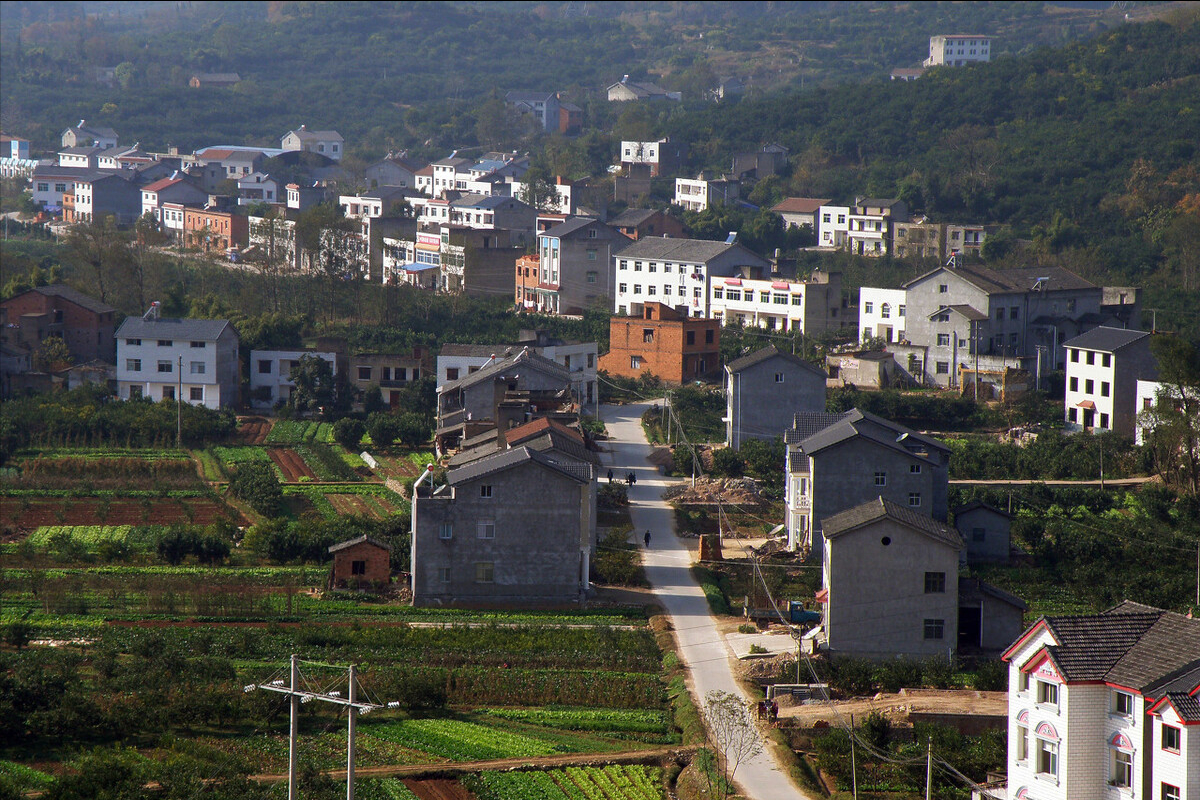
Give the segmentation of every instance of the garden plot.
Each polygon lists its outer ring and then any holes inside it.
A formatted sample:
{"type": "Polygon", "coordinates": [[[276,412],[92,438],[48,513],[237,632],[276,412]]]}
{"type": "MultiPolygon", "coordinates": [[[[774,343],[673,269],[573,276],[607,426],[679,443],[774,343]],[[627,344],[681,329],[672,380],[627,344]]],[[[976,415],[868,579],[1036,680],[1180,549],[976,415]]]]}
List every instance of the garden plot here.
{"type": "Polygon", "coordinates": [[[24,497],[18,500],[10,497],[3,500],[4,509],[3,518],[11,522],[17,529],[30,530],[43,526],[140,525],[162,525],[180,523],[207,525],[222,519],[229,519],[238,524],[246,524],[241,514],[216,498],[208,497],[164,498],[151,497],[133,498],[99,498],[45,499],[24,497]]]}
{"type": "Polygon", "coordinates": [[[282,473],[286,482],[296,482],[303,478],[310,480],[317,480],[317,475],[297,452],[291,449],[274,447],[266,450],[270,459],[282,473]]]}

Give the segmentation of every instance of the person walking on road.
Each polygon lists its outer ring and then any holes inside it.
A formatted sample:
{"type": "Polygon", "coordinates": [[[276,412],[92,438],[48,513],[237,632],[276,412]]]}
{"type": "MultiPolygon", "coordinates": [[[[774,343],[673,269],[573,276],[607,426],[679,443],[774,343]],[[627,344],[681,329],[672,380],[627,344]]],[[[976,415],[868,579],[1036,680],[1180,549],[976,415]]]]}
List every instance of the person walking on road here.
{"type": "Polygon", "coordinates": [[[607,474],[607,478],[609,483],[612,483],[614,477],[614,473],[612,469],[609,469],[607,474]]]}
{"type": "Polygon", "coordinates": [[[646,529],[644,536],[644,544],[647,549],[650,545],[651,535],[649,529],[646,529]]]}

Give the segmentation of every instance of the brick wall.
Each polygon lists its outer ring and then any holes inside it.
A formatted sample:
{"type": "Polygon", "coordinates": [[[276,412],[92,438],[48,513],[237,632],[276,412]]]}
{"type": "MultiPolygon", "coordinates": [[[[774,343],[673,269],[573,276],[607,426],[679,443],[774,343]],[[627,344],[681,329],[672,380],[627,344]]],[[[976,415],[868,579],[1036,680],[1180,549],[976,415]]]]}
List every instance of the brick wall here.
{"type": "Polygon", "coordinates": [[[386,549],[368,542],[363,542],[334,553],[333,579],[335,586],[345,584],[353,586],[356,580],[364,583],[376,581],[386,583],[390,580],[390,554],[386,549]],[[354,562],[364,562],[362,574],[355,574],[354,562]]]}

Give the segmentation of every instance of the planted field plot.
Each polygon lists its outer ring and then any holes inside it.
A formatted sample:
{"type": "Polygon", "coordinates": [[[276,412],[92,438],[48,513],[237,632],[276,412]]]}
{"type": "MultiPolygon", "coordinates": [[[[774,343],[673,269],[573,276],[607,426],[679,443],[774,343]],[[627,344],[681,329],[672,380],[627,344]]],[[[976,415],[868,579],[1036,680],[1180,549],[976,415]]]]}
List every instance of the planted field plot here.
{"type": "Polygon", "coordinates": [[[444,779],[419,780],[408,779],[400,783],[400,787],[408,793],[406,794],[386,785],[382,787],[385,792],[394,792],[385,796],[396,800],[476,800],[475,796],[457,781],[444,779]]]}
{"type": "Polygon", "coordinates": [[[267,439],[272,427],[272,420],[262,417],[239,417],[236,435],[240,444],[253,445],[261,444],[267,439]]]}
{"type": "Polygon", "coordinates": [[[415,477],[419,476],[428,464],[433,463],[436,459],[432,453],[422,452],[395,454],[383,454],[372,452],[379,466],[378,471],[386,477],[394,478],[415,477]]]}
{"type": "Polygon", "coordinates": [[[200,473],[186,452],[139,451],[124,451],[116,455],[109,451],[65,451],[61,450],[22,456],[13,460],[11,467],[0,480],[0,487],[7,489],[44,489],[48,490],[88,488],[95,489],[175,489],[202,486],[200,473]]]}
{"type": "Polygon", "coordinates": [[[282,473],[286,482],[296,482],[303,478],[310,480],[316,479],[317,475],[306,463],[296,451],[285,448],[272,447],[266,451],[270,459],[282,473]]]}
{"type": "Polygon", "coordinates": [[[287,444],[291,445],[307,443],[321,443],[326,444],[333,441],[332,428],[332,423],[300,420],[281,420],[276,422],[264,440],[265,444],[287,444]]]}
{"type": "Polygon", "coordinates": [[[178,523],[210,524],[222,519],[228,519],[240,525],[246,523],[239,512],[214,497],[167,498],[146,497],[138,498],[105,498],[47,499],[26,497],[16,498],[6,496],[3,500],[3,518],[19,529],[30,530],[43,526],[140,525],[162,525],[178,523]]]}
{"type": "Polygon", "coordinates": [[[379,519],[399,513],[404,503],[403,499],[386,487],[378,484],[369,484],[354,486],[324,486],[302,485],[283,486],[284,498],[302,498],[324,517],[334,519],[345,514],[366,513],[374,518],[379,519]]]}
{"type": "Polygon", "coordinates": [[[30,545],[38,549],[67,549],[66,546],[73,546],[89,553],[95,553],[106,544],[118,544],[140,552],[147,552],[155,548],[163,526],[103,525],[89,525],[87,526],[45,526],[37,528],[27,539],[30,545]]]}
{"type": "Polygon", "coordinates": [[[618,800],[663,800],[664,794],[661,785],[661,770],[637,765],[612,765],[604,767],[573,767],[545,772],[483,772],[467,781],[479,800],[618,800]]]}
{"type": "Polygon", "coordinates": [[[541,756],[563,751],[554,743],[530,736],[511,733],[497,728],[451,719],[411,719],[375,725],[363,729],[368,735],[398,744],[407,749],[421,752],[452,761],[468,761],[541,756]]]}

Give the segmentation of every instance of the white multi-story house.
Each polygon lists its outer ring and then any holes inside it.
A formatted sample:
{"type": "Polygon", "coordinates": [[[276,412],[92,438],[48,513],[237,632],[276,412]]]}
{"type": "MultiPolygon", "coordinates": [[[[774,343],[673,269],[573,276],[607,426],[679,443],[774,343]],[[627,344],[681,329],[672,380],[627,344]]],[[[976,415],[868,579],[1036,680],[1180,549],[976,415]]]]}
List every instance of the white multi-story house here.
{"type": "Polygon", "coordinates": [[[857,198],[849,213],[846,237],[846,247],[850,252],[861,255],[878,256],[888,253],[893,239],[892,226],[895,221],[909,219],[905,202],[895,199],[883,199],[857,198]]]}
{"type": "Polygon", "coordinates": [[[985,63],[990,61],[992,37],[981,35],[938,35],[930,37],[929,57],[923,62],[923,67],[942,66],[960,66],[972,63],[985,63]]]}
{"type": "Polygon", "coordinates": [[[732,203],[740,198],[740,181],[727,178],[711,179],[701,176],[695,179],[677,178],[675,182],[675,190],[674,203],[687,210],[700,212],[715,204],[725,204],[732,203]]]}
{"type": "Polygon", "coordinates": [[[1064,416],[1068,430],[1113,431],[1129,436],[1134,436],[1137,412],[1137,382],[1141,379],[1151,379],[1157,376],[1155,360],[1150,350],[1151,334],[1147,332],[1100,326],[1062,343],[1066,351],[1066,390],[1064,400],[1064,416]]]}
{"type": "Polygon", "coordinates": [[[328,361],[335,375],[339,371],[338,356],[333,352],[323,352],[310,349],[295,350],[252,350],[250,356],[250,387],[251,403],[255,408],[266,409],[272,408],[277,402],[288,400],[295,388],[295,382],[290,378],[291,369],[299,364],[300,359],[306,355],[328,361]]]}
{"type": "Polygon", "coordinates": [[[327,157],[334,161],[340,161],[342,157],[344,140],[342,136],[335,131],[309,131],[305,125],[301,125],[298,129],[290,131],[281,138],[281,148],[286,151],[307,151],[317,153],[327,157]]]}
{"type": "Polygon", "coordinates": [[[817,223],[816,231],[818,236],[818,246],[828,248],[841,249],[845,246],[849,229],[849,216],[851,210],[849,206],[831,205],[823,205],[819,207],[816,219],[817,223]]]}
{"type": "Polygon", "coordinates": [[[713,277],[728,278],[742,274],[743,267],[762,272],[770,269],[770,263],[739,244],[704,240],[661,238],[645,238],[633,243],[613,256],[616,291],[614,295],[614,312],[623,315],[628,313],[640,315],[643,304],[659,302],[691,317],[711,317],[710,282],[713,277]]]}
{"type": "MultiPolygon", "coordinates": [[[[209,195],[180,176],[172,176],[141,187],[142,204],[141,211],[143,216],[148,214],[158,221],[165,233],[167,229],[162,211],[166,204],[177,204],[183,206],[203,206],[208,200],[209,195]]],[[[182,231],[183,220],[181,211],[178,222],[178,230],[182,231]]]]}
{"type": "Polygon", "coordinates": [[[886,289],[870,287],[861,287],[859,295],[859,315],[860,343],[877,336],[889,343],[904,340],[906,332],[905,327],[907,308],[907,292],[903,289],[886,289]]]}
{"type": "Polygon", "coordinates": [[[38,160],[30,157],[29,140],[0,134],[0,179],[20,178],[27,179],[31,177],[34,170],[38,165],[38,160]]]}
{"type": "Polygon", "coordinates": [[[119,397],[126,400],[146,397],[155,400],[173,400],[181,393],[183,401],[213,409],[232,406],[238,404],[239,370],[237,333],[230,321],[165,318],[158,318],[158,303],[143,317],[128,317],[116,332],[117,378],[119,397]]]}
{"type": "Polygon", "coordinates": [[[243,206],[263,202],[271,204],[279,204],[285,202],[284,186],[280,181],[268,174],[260,171],[255,171],[238,179],[238,204],[243,206]]]}
{"type": "Polygon", "coordinates": [[[669,137],[653,141],[640,141],[622,140],[620,148],[620,165],[629,172],[643,166],[648,169],[650,177],[657,177],[676,168],[686,153],[686,148],[680,144],[672,143],[669,137]]]}
{"type": "Polygon", "coordinates": [[[709,290],[709,309],[711,317],[723,319],[726,324],[737,324],[787,332],[813,334],[840,327],[841,295],[841,274],[815,270],[808,281],[790,280],[777,276],[758,279],[742,277],[713,278],[709,290]]]}
{"type": "Polygon", "coordinates": [[[1099,615],[1044,617],[1025,631],[1002,656],[1009,664],[1007,798],[1011,800],[1196,800],[1200,795],[1200,718],[1200,620],[1127,601],[1099,615]]]}
{"type": "Polygon", "coordinates": [[[598,347],[596,342],[571,342],[547,337],[544,332],[523,332],[522,341],[509,345],[481,345],[448,343],[442,346],[436,361],[437,383],[439,387],[478,371],[490,363],[510,357],[526,347],[538,354],[559,364],[569,371],[572,388],[579,403],[586,408],[598,400],[597,379],[598,347]]]}

